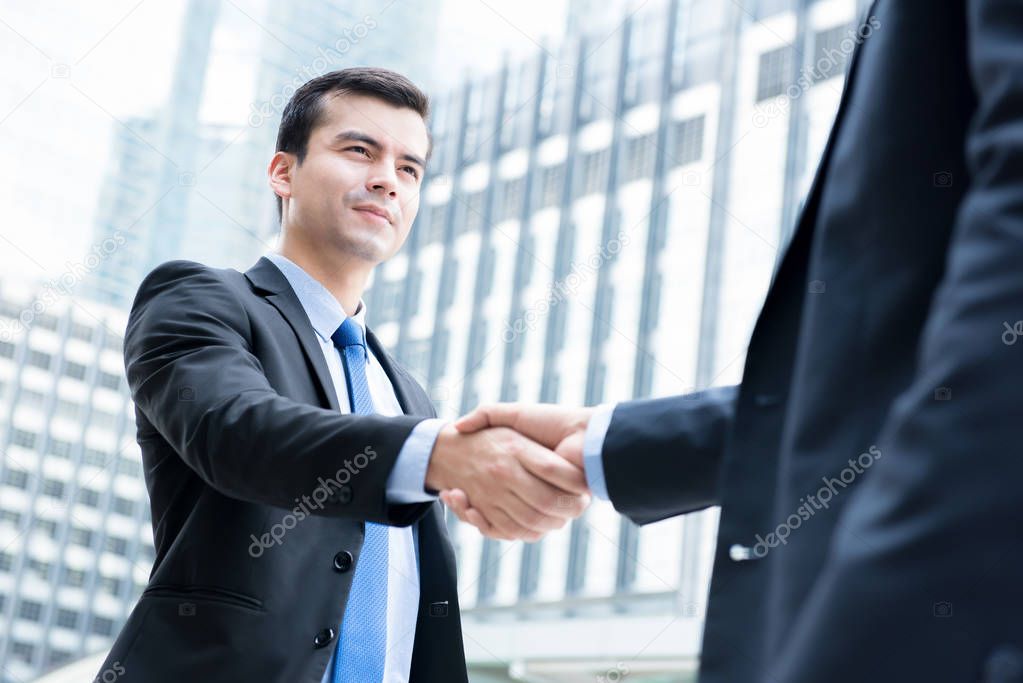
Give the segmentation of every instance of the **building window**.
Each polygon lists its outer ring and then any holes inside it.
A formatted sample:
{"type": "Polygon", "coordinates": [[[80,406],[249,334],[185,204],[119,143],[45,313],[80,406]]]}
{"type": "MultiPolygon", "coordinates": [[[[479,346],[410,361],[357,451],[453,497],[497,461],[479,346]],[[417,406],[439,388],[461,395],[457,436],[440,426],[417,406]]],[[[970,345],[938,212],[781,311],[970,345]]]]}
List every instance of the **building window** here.
{"type": "Polygon", "coordinates": [[[22,490],[27,489],[28,483],[28,473],[24,471],[8,467],[4,472],[4,483],[15,488],[22,489],[22,490]]]}
{"type": "Polygon", "coordinates": [[[71,361],[66,361],[63,370],[64,375],[70,378],[81,381],[85,379],[87,369],[85,365],[71,361]]]}
{"type": "Polygon", "coordinates": [[[47,454],[63,458],[68,458],[70,454],[72,445],[70,442],[51,437],[47,447],[47,454]]]}
{"type": "Polygon", "coordinates": [[[111,536],[106,539],[106,550],[116,555],[125,556],[127,555],[127,541],[122,538],[111,536]]]}
{"type": "Polygon", "coordinates": [[[116,513],[129,517],[133,517],[135,512],[135,501],[119,496],[115,496],[113,500],[113,508],[116,513]]]}
{"type": "Polygon", "coordinates": [[[425,245],[435,242],[442,242],[444,239],[448,203],[431,205],[427,212],[429,217],[421,243],[425,245]]]}
{"type": "Polygon", "coordinates": [[[13,444],[30,450],[35,448],[38,435],[33,432],[16,428],[12,429],[12,430],[12,442],[13,444]]]}
{"type": "Polygon", "coordinates": [[[526,179],[522,177],[506,180],[501,186],[500,209],[497,218],[500,221],[512,219],[518,217],[522,203],[526,179]]]}
{"type": "Polygon", "coordinates": [[[820,82],[844,74],[848,60],[851,54],[851,46],[855,46],[856,42],[852,37],[850,26],[842,25],[814,33],[814,61],[809,72],[814,82],[820,82]]]}
{"type": "Polygon", "coordinates": [[[56,621],[57,626],[64,628],[71,629],[77,628],[79,616],[79,613],[69,609],[64,609],[62,608],[57,610],[56,621]]]}
{"type": "Polygon", "coordinates": [[[95,508],[99,506],[99,492],[95,490],[83,487],[78,492],[77,498],[78,502],[89,507],[95,508]]]}
{"type": "Polygon", "coordinates": [[[107,457],[105,452],[94,448],[85,448],[82,460],[84,464],[99,467],[106,467],[107,457]]]}
{"type": "Polygon", "coordinates": [[[656,149],[655,142],[655,135],[651,134],[630,138],[626,141],[625,150],[625,164],[622,181],[626,182],[650,176],[652,172],[656,149]]]}
{"type": "Polygon", "coordinates": [[[102,387],[116,391],[120,387],[121,376],[118,374],[101,371],[99,373],[99,383],[102,387]]]}
{"type": "Polygon", "coordinates": [[[13,510],[0,509],[0,522],[8,523],[16,527],[21,523],[21,513],[13,510]]]}
{"type": "Polygon", "coordinates": [[[121,456],[118,460],[117,471],[120,473],[136,477],[140,476],[140,463],[136,460],[135,460],[121,456]]]}
{"type": "Polygon", "coordinates": [[[565,168],[564,164],[558,164],[556,165],[542,168],[540,176],[541,185],[539,195],[539,200],[538,208],[543,208],[560,205],[565,175],[565,168]]]}
{"type": "Polygon", "coordinates": [[[98,635],[104,636],[108,636],[112,635],[114,628],[114,623],[112,619],[96,616],[93,620],[91,626],[91,632],[98,635]]]}
{"type": "Polygon", "coordinates": [[[93,531],[78,527],[73,527],[70,532],[69,539],[71,543],[85,547],[91,547],[93,536],[93,531]]]}
{"type": "Polygon", "coordinates": [[[431,341],[430,339],[410,339],[407,343],[405,354],[406,364],[411,373],[419,378],[425,378],[428,372],[431,341]]]}
{"type": "Polygon", "coordinates": [[[35,325],[43,329],[54,331],[57,329],[58,320],[54,316],[47,314],[41,314],[36,317],[35,325]]]}
{"type": "Polygon", "coordinates": [[[42,494],[48,496],[59,499],[63,498],[65,490],[64,482],[57,480],[48,478],[43,480],[42,494]]]}
{"type": "Polygon", "coordinates": [[[45,535],[55,539],[57,535],[57,524],[54,520],[36,519],[33,524],[34,528],[40,531],[45,535]]]}
{"type": "Polygon", "coordinates": [[[47,562],[33,558],[29,558],[27,561],[27,567],[29,571],[35,574],[44,581],[49,579],[51,565],[47,562]]]}
{"type": "Polygon", "coordinates": [[[14,659],[23,661],[25,663],[31,663],[35,651],[35,647],[32,644],[20,641],[14,641],[11,646],[11,654],[14,659]]]}
{"type": "Polygon", "coordinates": [[[47,655],[46,664],[46,668],[50,669],[55,668],[70,661],[74,655],[71,652],[58,649],[51,649],[47,655]]]}
{"type": "Polygon", "coordinates": [[[13,565],[13,561],[14,559],[12,554],[4,552],[0,552],[0,571],[7,572],[11,572],[13,565]]]}
{"type": "Polygon", "coordinates": [[[702,158],[704,137],[705,117],[701,116],[674,122],[674,134],[673,161],[676,165],[681,166],[696,162],[702,158]]]}
{"type": "Polygon", "coordinates": [[[604,191],[610,153],[608,147],[591,153],[583,154],[581,164],[581,176],[577,196],[583,196],[604,191]]]}
{"type": "Polygon", "coordinates": [[[463,219],[459,222],[457,234],[470,233],[477,233],[481,231],[484,219],[483,212],[483,191],[468,194],[461,202],[463,219]]]}
{"type": "Polygon", "coordinates": [[[22,601],[19,606],[18,613],[19,617],[26,620],[36,622],[40,621],[42,610],[42,604],[34,601],[22,601]]]}
{"type": "Polygon", "coordinates": [[[756,96],[757,103],[783,94],[788,84],[791,73],[793,54],[793,49],[789,46],[784,46],[760,55],[756,96]]]}
{"type": "Polygon", "coordinates": [[[46,370],[50,369],[52,362],[52,355],[42,351],[32,349],[29,353],[28,361],[28,365],[46,370]]]}
{"type": "Polygon", "coordinates": [[[77,322],[72,322],[70,333],[71,337],[77,339],[88,342],[92,340],[93,329],[87,325],[77,322]]]}
{"type": "Polygon", "coordinates": [[[377,303],[376,318],[379,323],[397,321],[401,313],[402,295],[405,290],[405,283],[402,279],[392,281],[381,281],[379,287],[379,295],[377,298],[377,303]]]}
{"type": "Polygon", "coordinates": [[[0,341],[0,357],[10,358],[14,357],[15,348],[14,344],[4,341],[0,341]]]}
{"type": "Polygon", "coordinates": [[[86,575],[84,571],[73,569],[66,569],[64,577],[64,584],[71,587],[84,587],[86,575]]]}
{"type": "Polygon", "coordinates": [[[113,577],[101,577],[101,586],[103,591],[111,595],[115,596],[119,594],[121,589],[122,583],[120,579],[113,577]]]}

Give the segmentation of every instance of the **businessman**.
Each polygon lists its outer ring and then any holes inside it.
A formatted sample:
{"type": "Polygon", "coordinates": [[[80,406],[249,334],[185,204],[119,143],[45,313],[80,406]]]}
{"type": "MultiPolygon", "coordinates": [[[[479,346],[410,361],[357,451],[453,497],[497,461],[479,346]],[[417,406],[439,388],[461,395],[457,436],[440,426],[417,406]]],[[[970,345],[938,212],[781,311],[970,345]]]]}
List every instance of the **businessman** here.
{"type": "Polygon", "coordinates": [[[453,556],[436,493],[453,487],[471,494],[502,534],[533,539],[580,514],[588,500],[582,470],[508,428],[465,436],[438,419],[424,390],[386,353],[367,326],[362,293],[373,268],[396,253],[409,234],[430,152],[427,97],[405,77],[383,69],[357,68],[326,74],[300,87],[283,112],[276,150],[267,170],[282,220],[279,248],[244,273],[175,260],[155,268],[139,286],[126,329],[124,353],[152,510],[156,555],[150,580],[100,671],[116,673],[118,680],[150,683],[191,681],[330,682],[467,681],[453,556]]]}
{"type": "MultiPolygon", "coordinates": [[[[705,683],[835,683],[873,681],[1023,681],[1023,542],[1023,504],[1018,485],[1023,478],[1023,346],[1014,334],[1023,315],[1023,3],[1017,0],[877,0],[863,22],[836,120],[792,241],[776,273],[751,337],[741,384],[673,398],[633,401],[583,410],[508,405],[483,407],[457,425],[467,433],[486,425],[512,426],[584,466],[593,492],[640,525],[717,504],[721,512],[703,640],[700,679],[705,683]]],[[[490,532],[488,516],[469,491],[443,494],[461,517],[490,532]]]]}

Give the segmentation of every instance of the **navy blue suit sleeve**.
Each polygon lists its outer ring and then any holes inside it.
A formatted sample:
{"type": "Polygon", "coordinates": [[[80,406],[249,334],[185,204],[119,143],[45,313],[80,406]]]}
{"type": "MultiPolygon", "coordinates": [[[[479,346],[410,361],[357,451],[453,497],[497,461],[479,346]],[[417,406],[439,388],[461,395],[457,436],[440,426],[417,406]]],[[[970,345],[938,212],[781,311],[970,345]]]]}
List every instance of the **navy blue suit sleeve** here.
{"type": "Polygon", "coordinates": [[[966,2],[970,71],[979,103],[965,147],[971,178],[953,234],[945,275],[932,303],[920,348],[917,373],[911,386],[894,402],[878,440],[879,458],[847,504],[831,544],[825,568],[806,601],[777,665],[763,680],[802,683],[829,681],[1001,681],[1018,680],[1023,670],[1023,626],[1018,613],[1023,601],[1023,545],[1019,539],[1023,521],[1023,412],[1023,340],[1004,333],[1023,317],[1023,4],[1018,0],[970,0],[966,2]]]}
{"type": "Polygon", "coordinates": [[[718,504],[718,481],[722,452],[733,420],[738,387],[730,386],[674,397],[623,402],[616,406],[603,444],[602,463],[609,497],[616,510],[638,524],[645,524],[718,504]]]}

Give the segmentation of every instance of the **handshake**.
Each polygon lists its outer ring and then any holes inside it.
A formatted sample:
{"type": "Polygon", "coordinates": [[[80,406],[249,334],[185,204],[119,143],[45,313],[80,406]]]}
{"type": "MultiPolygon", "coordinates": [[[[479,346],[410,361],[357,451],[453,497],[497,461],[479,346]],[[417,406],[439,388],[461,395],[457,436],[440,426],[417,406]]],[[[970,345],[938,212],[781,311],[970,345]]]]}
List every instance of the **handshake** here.
{"type": "Polygon", "coordinates": [[[477,527],[485,536],[498,539],[536,541],[552,530],[561,528],[569,520],[580,516],[590,502],[590,495],[583,467],[583,441],[592,408],[568,408],[552,405],[495,404],[482,406],[442,429],[433,448],[426,477],[426,488],[440,493],[440,498],[463,521],[477,527]]]}

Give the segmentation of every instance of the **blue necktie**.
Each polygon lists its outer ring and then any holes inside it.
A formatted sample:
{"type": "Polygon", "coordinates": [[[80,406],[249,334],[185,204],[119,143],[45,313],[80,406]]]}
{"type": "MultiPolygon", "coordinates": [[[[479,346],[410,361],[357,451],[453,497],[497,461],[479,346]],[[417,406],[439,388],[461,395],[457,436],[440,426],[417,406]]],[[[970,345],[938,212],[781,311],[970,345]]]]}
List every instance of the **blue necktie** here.
{"type": "MultiPolygon", "coordinates": [[[[386,647],[386,623],[388,576],[388,526],[366,522],[364,543],[357,563],[334,657],[334,670],[331,678],[334,683],[381,683],[383,676],[386,647]]],[[[348,392],[353,414],[370,414],[375,412],[366,376],[367,350],[363,328],[350,318],[346,318],[330,338],[339,350],[344,366],[348,392]]]]}

